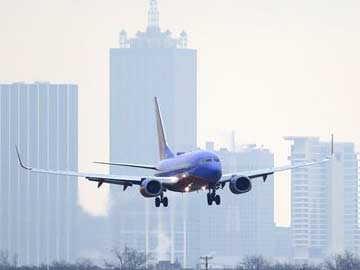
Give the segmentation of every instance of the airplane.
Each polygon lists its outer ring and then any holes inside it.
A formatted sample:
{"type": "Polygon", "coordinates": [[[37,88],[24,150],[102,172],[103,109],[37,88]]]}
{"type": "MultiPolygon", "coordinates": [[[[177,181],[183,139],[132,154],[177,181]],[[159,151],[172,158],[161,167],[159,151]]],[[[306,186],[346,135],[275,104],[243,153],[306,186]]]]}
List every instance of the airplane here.
{"type": "Polygon", "coordinates": [[[126,163],[104,162],[98,162],[96,163],[103,164],[152,170],[156,173],[152,175],[137,176],[111,175],[65,171],[56,171],[30,167],[24,164],[22,160],[17,145],[16,149],[19,163],[22,168],[33,173],[39,173],[68,176],[81,177],[93,182],[97,182],[99,188],[105,183],[123,186],[124,192],[128,187],[135,186],[139,186],[140,194],[146,198],[155,198],[155,206],[160,207],[161,203],[164,207],[168,207],[168,199],[164,193],[168,191],[186,193],[202,190],[207,191],[207,204],[212,205],[214,201],[216,205],[220,205],[221,201],[220,195],[216,194],[217,190],[222,189],[228,184],[231,192],[235,194],[243,194],[252,190],[252,180],[260,178],[265,182],[268,176],[272,175],[277,172],[310,166],[330,161],[334,155],[333,140],[333,134],[331,140],[331,155],[320,160],[300,162],[296,164],[257,170],[241,171],[228,174],[223,174],[220,158],[214,153],[209,151],[198,150],[186,153],[182,153],[174,154],[169,147],[167,141],[160,110],[158,99],[155,96],[155,107],[156,121],[160,159],[157,165],[147,165],[126,163]]]}

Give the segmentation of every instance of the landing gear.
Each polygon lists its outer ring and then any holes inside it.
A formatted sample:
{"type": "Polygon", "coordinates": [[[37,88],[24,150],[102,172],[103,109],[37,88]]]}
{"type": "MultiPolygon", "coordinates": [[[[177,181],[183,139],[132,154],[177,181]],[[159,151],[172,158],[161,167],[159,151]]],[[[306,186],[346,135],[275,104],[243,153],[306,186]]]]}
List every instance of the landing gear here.
{"type": "Polygon", "coordinates": [[[207,195],[207,199],[208,205],[212,205],[213,201],[212,194],[208,193],[207,195]]]}
{"type": "Polygon", "coordinates": [[[156,207],[160,207],[161,201],[162,200],[158,197],[156,197],[155,200],[155,205],[156,207]]]}
{"type": "Polygon", "coordinates": [[[165,196],[162,200],[163,205],[164,207],[168,207],[168,198],[166,197],[165,196]]]}
{"type": "Polygon", "coordinates": [[[161,203],[162,203],[164,207],[168,207],[168,199],[169,198],[165,197],[164,196],[162,193],[160,197],[156,197],[155,200],[155,205],[157,208],[160,207],[161,203]]]}
{"type": "Polygon", "coordinates": [[[216,195],[215,197],[215,201],[216,205],[220,205],[221,201],[220,195],[216,195]]]}
{"type": "Polygon", "coordinates": [[[212,205],[213,202],[217,203],[216,204],[216,205],[220,205],[221,204],[221,200],[220,195],[216,195],[216,192],[214,188],[212,191],[207,194],[207,199],[208,205],[212,205]]]}

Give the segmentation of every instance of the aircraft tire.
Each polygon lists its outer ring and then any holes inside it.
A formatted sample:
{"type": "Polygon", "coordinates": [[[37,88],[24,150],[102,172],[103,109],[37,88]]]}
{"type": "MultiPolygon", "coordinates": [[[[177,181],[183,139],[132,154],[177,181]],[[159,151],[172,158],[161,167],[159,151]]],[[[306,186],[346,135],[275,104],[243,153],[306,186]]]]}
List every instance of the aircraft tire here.
{"type": "Polygon", "coordinates": [[[168,198],[166,197],[164,197],[162,201],[164,207],[168,207],[168,198]]]}
{"type": "Polygon", "coordinates": [[[216,205],[220,205],[221,201],[220,195],[216,195],[215,197],[215,201],[216,205]]]}
{"type": "Polygon", "coordinates": [[[213,201],[213,199],[211,195],[209,194],[207,194],[207,202],[209,206],[212,205],[213,201]]]}
{"type": "Polygon", "coordinates": [[[160,198],[158,197],[156,198],[155,199],[155,206],[158,208],[160,206],[161,202],[160,198]]]}

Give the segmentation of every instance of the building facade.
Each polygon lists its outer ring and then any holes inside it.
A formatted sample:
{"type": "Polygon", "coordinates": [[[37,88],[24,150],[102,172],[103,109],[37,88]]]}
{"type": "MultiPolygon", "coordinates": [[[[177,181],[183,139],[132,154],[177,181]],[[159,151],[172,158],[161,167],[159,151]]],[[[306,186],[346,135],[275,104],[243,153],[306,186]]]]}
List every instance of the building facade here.
{"type": "MultiPolygon", "coordinates": [[[[275,230],[274,217],[274,184],[273,177],[269,177],[265,184],[262,179],[252,179],[252,190],[248,193],[237,195],[231,193],[228,185],[217,193],[221,196],[221,206],[211,207],[211,209],[207,206],[206,199],[206,193],[198,195],[200,200],[195,212],[200,216],[199,220],[200,226],[198,243],[199,245],[198,251],[200,256],[212,254],[220,267],[232,267],[237,265],[244,256],[261,255],[267,258],[273,258],[275,254],[274,251],[274,234],[275,230]]],[[[264,168],[273,167],[274,163],[274,156],[268,149],[257,147],[254,145],[250,145],[239,147],[234,147],[233,152],[226,149],[214,150],[213,143],[207,143],[207,150],[213,151],[220,157],[222,164],[224,173],[245,171],[264,168]]]]}
{"type": "MultiPolygon", "coordinates": [[[[170,31],[162,32],[159,25],[159,15],[156,0],[151,0],[150,5],[148,26],[145,32],[138,32],[134,38],[128,38],[125,31],[120,32],[119,48],[110,48],[110,160],[148,164],[156,164],[159,159],[156,130],[154,97],[158,96],[169,144],[174,151],[188,151],[196,149],[197,131],[197,64],[196,51],[187,48],[187,37],[185,32],[181,33],[178,39],[172,38],[170,31]]],[[[139,191],[135,188],[130,188],[124,194],[120,187],[111,186],[111,216],[112,222],[111,245],[118,247],[128,246],[151,253],[160,260],[169,260],[173,263],[177,258],[181,264],[186,265],[186,227],[185,223],[186,202],[180,194],[167,194],[170,202],[168,209],[154,209],[154,203],[152,199],[139,199],[139,191]]],[[[151,174],[152,172],[133,169],[117,168],[113,166],[110,173],[127,174],[151,174]]]]}
{"type": "MultiPolygon", "coordinates": [[[[342,253],[348,251],[359,254],[359,232],[358,217],[359,213],[358,204],[358,166],[357,157],[353,143],[334,143],[334,150],[335,156],[332,161],[305,168],[298,169],[291,172],[292,185],[291,190],[291,220],[292,256],[295,261],[319,261],[329,255],[342,253]]],[[[285,137],[292,142],[290,159],[293,164],[306,160],[320,159],[330,154],[330,143],[321,141],[315,137],[285,137]]]]}
{"type": "Polygon", "coordinates": [[[1,127],[0,140],[0,249],[17,256],[19,264],[36,265],[62,260],[69,261],[74,259],[76,247],[76,235],[74,229],[74,225],[76,221],[77,197],[77,180],[69,177],[30,174],[19,167],[14,145],[17,145],[25,162],[31,166],[57,170],[66,170],[77,171],[78,143],[78,89],[77,85],[40,83],[15,83],[0,85],[0,123],[1,127]]]}

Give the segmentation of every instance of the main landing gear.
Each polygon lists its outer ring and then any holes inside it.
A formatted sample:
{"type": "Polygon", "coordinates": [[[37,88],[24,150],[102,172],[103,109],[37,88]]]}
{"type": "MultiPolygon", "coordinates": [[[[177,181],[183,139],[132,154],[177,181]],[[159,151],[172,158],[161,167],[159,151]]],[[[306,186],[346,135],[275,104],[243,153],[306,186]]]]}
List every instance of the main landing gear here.
{"type": "Polygon", "coordinates": [[[155,200],[155,205],[157,208],[160,207],[160,206],[162,203],[164,207],[168,207],[168,198],[163,196],[165,195],[163,194],[161,194],[160,197],[156,197],[155,200]]]}
{"type": "Polygon", "coordinates": [[[208,205],[212,205],[213,201],[214,203],[215,201],[216,205],[220,205],[221,201],[220,195],[216,195],[216,192],[214,188],[211,192],[210,190],[209,193],[207,195],[207,199],[208,205]]]}

